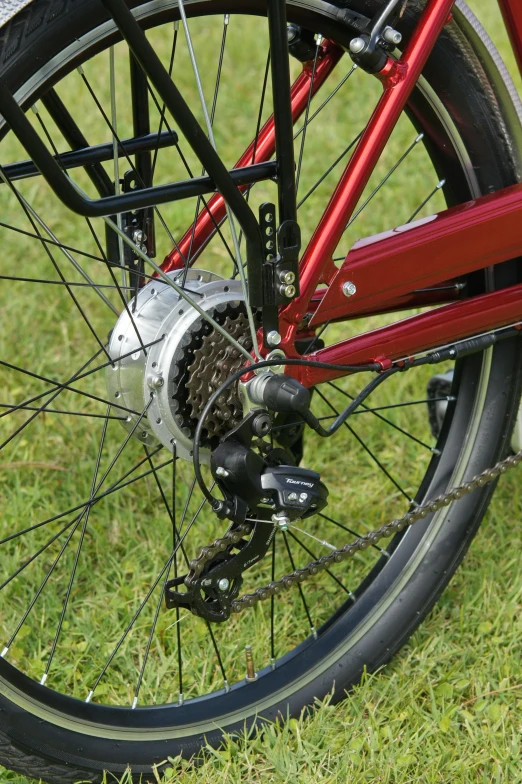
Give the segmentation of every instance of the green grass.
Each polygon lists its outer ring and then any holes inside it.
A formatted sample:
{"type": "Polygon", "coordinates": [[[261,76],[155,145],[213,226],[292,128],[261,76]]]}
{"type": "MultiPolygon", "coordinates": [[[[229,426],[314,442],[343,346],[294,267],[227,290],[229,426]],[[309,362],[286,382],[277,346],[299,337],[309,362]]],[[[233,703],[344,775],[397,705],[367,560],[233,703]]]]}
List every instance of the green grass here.
{"type": "MultiPolygon", "coordinates": [[[[346,701],[334,707],[326,701],[310,715],[208,754],[199,766],[173,760],[170,779],[188,782],[391,782],[519,782],[522,693],[520,677],[520,479],[515,475],[505,476],[469,555],[436,608],[393,662],[384,671],[368,676],[346,701]]],[[[84,698],[129,617],[160,570],[169,550],[170,523],[163,510],[152,476],[127,492],[115,494],[92,512],[71,600],[49,685],[84,698]]],[[[102,422],[44,415],[2,452],[1,536],[69,507],[88,496],[102,422]]],[[[51,378],[67,378],[94,350],[92,337],[67,296],[58,287],[34,287],[19,283],[2,285],[1,312],[3,324],[16,325],[17,343],[10,329],[0,335],[1,355],[51,378]]],[[[404,510],[404,503],[393,486],[386,486],[386,506],[381,505],[384,486],[367,454],[347,436],[341,443],[308,441],[304,463],[319,470],[331,488],[330,510],[349,510],[349,519],[360,531],[372,529],[404,510]],[[356,471],[357,482],[346,481],[356,471]]],[[[251,23],[241,39],[231,30],[216,123],[217,144],[230,165],[248,142],[255,122],[257,94],[250,95],[247,84],[262,75],[267,49],[251,23]],[[248,71],[234,72],[245,47],[249,50],[248,71]]],[[[347,101],[331,102],[320,126],[311,126],[301,188],[305,192],[366,120],[379,90],[373,81],[356,72],[347,101]]],[[[341,249],[347,250],[355,239],[404,222],[437,182],[420,145],[347,234],[341,249]]],[[[9,651],[10,660],[39,680],[46,662],[74,554],[70,547],[35,611],[9,651]]],[[[363,415],[353,426],[413,493],[428,459],[419,447],[363,415]]],[[[176,643],[171,614],[161,613],[140,703],[177,700],[176,643]]],[[[269,615],[266,604],[217,630],[224,659],[235,681],[243,677],[242,645],[255,640],[256,662],[268,662],[269,615]]],[[[97,701],[129,704],[159,592],[116,659],[110,675],[95,692],[97,701]]],[[[222,676],[203,623],[193,620],[183,645],[191,670],[186,696],[221,686],[222,676]]],[[[63,241],[95,253],[96,247],[83,224],[64,210],[48,209],[49,192],[39,180],[30,180],[20,189],[63,241]]],[[[9,586],[9,598],[0,611],[0,644],[8,637],[60,547],[59,542],[48,549],[43,566],[32,566],[9,586]]],[[[3,232],[1,272],[49,275],[49,261],[31,240],[3,232]]],[[[293,591],[281,601],[279,654],[307,635],[298,593],[293,591]]],[[[430,376],[429,370],[396,378],[371,398],[374,405],[414,398],[430,376]]],[[[219,34],[203,26],[195,31],[207,97],[211,95],[219,34]]],[[[3,553],[0,575],[8,576],[52,535],[38,530],[3,553]]],[[[415,136],[406,119],[399,124],[368,188],[369,193],[415,136]]],[[[316,626],[328,617],[336,597],[328,580],[321,578],[306,587],[316,626]]],[[[429,427],[424,410],[398,409],[388,414],[390,420],[429,442],[429,427]]],[[[94,293],[82,290],[81,301],[102,336],[115,324],[94,293]]],[[[514,70],[492,0],[473,3],[514,70]]],[[[191,224],[194,203],[169,205],[162,211],[176,238],[191,224]]],[[[40,382],[5,374],[6,399],[19,401],[43,390],[40,382]]],[[[332,190],[330,179],[310,199],[302,213],[305,240],[332,190]]],[[[84,68],[108,111],[107,58],[102,56],[84,68]]],[[[92,144],[106,140],[106,133],[83,98],[75,109],[92,144]]],[[[190,555],[222,532],[209,515],[201,517],[190,555]]],[[[205,253],[203,265],[227,275],[226,253],[215,241],[205,253]]],[[[182,166],[164,151],[158,158],[159,181],[184,176],[182,166]]],[[[2,198],[2,220],[31,230],[14,199],[2,198]]],[[[116,421],[109,429],[100,471],[104,471],[124,434],[116,421]]],[[[143,456],[139,444],[131,442],[114,472],[111,482],[143,456]]],[[[358,556],[347,574],[353,586],[366,571],[373,552],[358,556]]],[[[180,514],[190,479],[190,466],[182,466],[176,508],[180,514]]],[[[85,382],[84,390],[103,396],[106,390],[100,373],[85,382]]],[[[270,581],[269,560],[252,570],[255,585],[270,581]]],[[[156,49],[168,60],[170,39],[158,31],[153,34],[156,49]]],[[[69,101],[80,89],[76,73],[59,90],[69,101]]],[[[254,205],[274,196],[274,189],[265,184],[252,193],[254,205]]],[[[25,157],[10,140],[0,148],[8,160],[25,157]]],[[[129,114],[120,106],[120,135],[132,135],[129,114]]],[[[195,103],[194,85],[179,72],[183,90],[195,103]]],[[[158,232],[158,259],[170,249],[167,238],[158,232]]],[[[28,780],[2,769],[1,780],[21,784],[28,780]]],[[[85,412],[103,412],[103,408],[85,400],[80,404],[85,412]]],[[[118,83],[126,79],[126,63],[118,57],[118,83]]],[[[344,335],[345,326],[330,330],[331,342],[344,335]]],[[[442,205],[435,199],[423,210],[426,215],[442,205]]],[[[111,280],[94,265],[97,282],[111,280]]],[[[359,387],[351,379],[344,387],[353,393],[359,387]]],[[[317,527],[308,530],[325,536],[333,533],[317,527]]],[[[14,427],[0,420],[2,435],[14,427]]],[[[9,418],[22,425],[26,413],[9,418]]],[[[197,161],[188,155],[192,170],[198,171],[197,161]]],[[[63,262],[70,280],[79,279],[63,262]]],[[[121,784],[139,784],[128,775],[121,784]]],[[[340,407],[342,396],[331,398],[340,407]]]]}

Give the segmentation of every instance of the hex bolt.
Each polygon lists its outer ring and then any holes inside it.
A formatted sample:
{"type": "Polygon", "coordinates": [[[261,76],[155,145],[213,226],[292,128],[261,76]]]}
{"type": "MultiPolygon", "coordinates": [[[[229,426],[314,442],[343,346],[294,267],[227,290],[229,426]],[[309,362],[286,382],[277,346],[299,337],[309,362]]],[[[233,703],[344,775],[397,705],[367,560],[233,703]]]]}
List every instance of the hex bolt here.
{"type": "Polygon", "coordinates": [[[289,284],[293,284],[295,280],[295,273],[289,270],[285,271],[282,271],[279,276],[281,282],[288,285],[289,284]]]}
{"type": "Polygon", "coordinates": [[[294,297],[296,293],[296,287],[293,285],[286,285],[282,287],[282,293],[283,293],[285,297],[289,298],[289,299],[294,297]]]}
{"type": "Polygon", "coordinates": [[[229,476],[229,471],[224,468],[225,467],[219,466],[218,466],[216,470],[216,475],[225,478],[229,476]]]}
{"type": "Polygon", "coordinates": [[[147,238],[143,231],[139,230],[135,230],[133,233],[133,241],[137,244],[143,243],[147,238]]]}
{"type": "Polygon", "coordinates": [[[290,494],[289,492],[288,499],[290,501],[297,501],[298,497],[297,493],[293,492],[291,492],[290,494]]]}
{"type": "Polygon", "coordinates": [[[300,494],[299,499],[302,502],[306,501],[308,497],[308,495],[304,492],[300,494]]]}
{"type": "Polygon", "coordinates": [[[164,378],[160,375],[156,375],[151,374],[148,377],[147,381],[150,388],[154,389],[158,389],[162,387],[164,383],[164,378]]]}
{"type": "Polygon", "coordinates": [[[276,346],[280,344],[281,340],[281,335],[276,330],[272,330],[267,333],[266,340],[269,346],[276,346]]]}
{"type": "Polygon", "coordinates": [[[228,588],[230,584],[228,579],[226,578],[221,578],[218,583],[218,588],[222,591],[226,591],[228,588]]]}
{"type": "Polygon", "coordinates": [[[349,48],[351,53],[356,55],[362,52],[366,45],[364,39],[360,37],[356,37],[350,41],[349,48]]]}
{"type": "Polygon", "coordinates": [[[344,295],[344,296],[349,297],[353,296],[356,292],[356,287],[354,283],[350,281],[346,281],[343,285],[342,287],[342,291],[344,295]]]}
{"type": "Polygon", "coordinates": [[[383,36],[384,40],[388,43],[395,45],[399,45],[402,41],[402,37],[401,33],[389,26],[384,29],[383,36]]]}

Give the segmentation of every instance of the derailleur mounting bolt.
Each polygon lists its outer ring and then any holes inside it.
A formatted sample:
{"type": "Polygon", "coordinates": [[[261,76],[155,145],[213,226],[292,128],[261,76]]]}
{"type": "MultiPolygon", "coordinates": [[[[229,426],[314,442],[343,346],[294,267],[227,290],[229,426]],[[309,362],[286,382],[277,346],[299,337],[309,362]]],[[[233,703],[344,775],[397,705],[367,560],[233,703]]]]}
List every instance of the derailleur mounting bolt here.
{"type": "Polygon", "coordinates": [[[272,516],[272,521],[283,531],[287,531],[290,524],[290,518],[286,514],[282,513],[278,513],[272,516]]]}
{"type": "Polygon", "coordinates": [[[288,499],[291,501],[297,501],[298,499],[298,495],[296,494],[298,493],[292,492],[288,495],[288,499]]]}
{"type": "Polygon", "coordinates": [[[272,330],[267,333],[266,340],[269,346],[276,346],[280,344],[281,340],[281,335],[276,330],[272,330]]]}
{"type": "Polygon", "coordinates": [[[218,583],[218,588],[222,591],[226,591],[229,587],[230,584],[228,579],[226,578],[221,578],[218,583]]]}
{"type": "Polygon", "coordinates": [[[225,478],[229,476],[229,471],[224,468],[225,467],[219,466],[216,469],[216,475],[225,478]]]}
{"type": "Polygon", "coordinates": [[[302,502],[306,501],[308,497],[309,496],[305,493],[301,493],[299,497],[299,500],[302,502]]]}

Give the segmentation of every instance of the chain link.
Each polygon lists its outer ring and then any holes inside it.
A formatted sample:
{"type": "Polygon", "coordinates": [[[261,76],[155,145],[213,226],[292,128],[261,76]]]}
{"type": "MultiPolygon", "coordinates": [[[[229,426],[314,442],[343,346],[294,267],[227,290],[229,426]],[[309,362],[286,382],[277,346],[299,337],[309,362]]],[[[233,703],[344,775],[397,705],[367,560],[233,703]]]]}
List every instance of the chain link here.
{"type": "MultiPolygon", "coordinates": [[[[398,518],[363,536],[298,569],[267,585],[234,600],[231,604],[232,613],[240,613],[256,604],[269,598],[327,569],[333,565],[352,557],[358,552],[378,543],[381,539],[391,537],[422,519],[481,487],[497,479],[500,475],[517,466],[522,460],[522,450],[499,462],[493,467],[482,472],[469,481],[462,484],[398,518]]],[[[217,539],[210,545],[202,548],[200,555],[190,563],[190,570],[185,582],[189,588],[201,575],[205,567],[218,555],[225,552],[231,545],[237,544],[242,537],[251,533],[252,525],[243,524],[229,531],[224,537],[217,539]]]]}

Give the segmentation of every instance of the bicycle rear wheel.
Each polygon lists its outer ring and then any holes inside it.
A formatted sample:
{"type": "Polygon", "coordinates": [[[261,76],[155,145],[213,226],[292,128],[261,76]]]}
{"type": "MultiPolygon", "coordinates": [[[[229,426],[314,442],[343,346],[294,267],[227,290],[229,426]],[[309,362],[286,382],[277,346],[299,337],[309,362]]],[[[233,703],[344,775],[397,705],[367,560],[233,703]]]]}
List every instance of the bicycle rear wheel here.
{"type": "MultiPolygon", "coordinates": [[[[0,358],[5,375],[2,424],[3,515],[0,626],[5,642],[0,665],[0,706],[6,719],[0,732],[0,761],[9,767],[52,782],[99,781],[103,771],[147,773],[179,754],[190,757],[207,743],[217,745],[226,733],[281,716],[293,715],[334,688],[336,700],[368,670],[381,666],[405,642],[448,582],[479,525],[492,492],[486,487],[355,559],[218,627],[185,613],[163,611],[164,580],[187,569],[183,553],[171,558],[172,542],[181,530],[188,560],[225,531],[196,494],[190,461],[169,451],[168,422],[135,406],[140,396],[115,382],[124,360],[139,366],[140,346],[127,348],[146,335],[133,311],[129,279],[107,262],[103,227],[76,219],[57,203],[40,179],[17,179],[9,165],[24,158],[23,152],[3,127],[1,143],[3,217],[2,300],[4,331],[0,358]],[[257,677],[245,679],[244,645],[252,645],[257,677]],[[113,347],[121,334],[126,347],[114,363],[113,347]]],[[[435,442],[431,436],[425,402],[429,372],[418,369],[384,384],[336,440],[326,443],[305,432],[302,464],[319,471],[331,492],[324,515],[279,537],[267,557],[244,577],[248,592],[324,553],[324,540],[337,546],[445,490],[493,464],[506,449],[518,403],[520,354],[515,341],[457,363],[443,425],[435,442]]],[[[346,234],[340,256],[355,238],[403,223],[409,219],[514,183],[519,178],[519,124],[510,95],[485,46],[463,9],[457,10],[432,54],[423,76],[360,205],[376,191],[346,234]]],[[[36,0],[3,30],[0,73],[25,107],[35,105],[34,121],[54,149],[74,146],[63,118],[69,113],[89,144],[119,143],[135,135],[123,45],[99,2],[81,0],[62,11],[62,3],[36,0]]],[[[232,167],[270,113],[264,2],[186,2],[187,13],[219,152],[232,167]]],[[[353,68],[345,55],[296,125],[300,218],[305,239],[311,235],[336,175],[323,176],[363,129],[380,89],[372,78],[353,68]]],[[[234,263],[234,239],[225,223],[212,229],[184,283],[193,297],[223,286],[214,317],[245,348],[250,333],[234,263]]],[[[216,363],[224,361],[228,340],[192,321],[179,366],[178,386],[190,390],[172,413],[179,440],[188,439],[205,398],[199,383],[215,384],[216,363]]],[[[133,3],[150,37],[202,121],[197,92],[175,2],[133,3]]],[[[353,35],[336,6],[315,0],[288,3],[289,20],[344,47],[353,35]]],[[[177,203],[154,215],[158,257],[170,252],[205,204],[177,203]]],[[[185,144],[170,144],[150,157],[155,183],[201,173],[185,144]]],[[[318,416],[329,417],[361,388],[357,377],[316,389],[313,404],[318,416]]],[[[469,294],[517,281],[517,264],[511,263],[462,281],[469,294]]],[[[110,189],[127,168],[136,180],[136,161],[123,153],[93,174],[110,189]]],[[[216,437],[241,410],[233,399],[212,418],[216,437]]],[[[168,120],[150,95],[151,130],[169,134],[168,120]]],[[[151,280],[139,296],[151,303],[165,299],[161,285],[151,280]]],[[[331,343],[360,324],[330,325],[321,338],[331,343]]],[[[263,182],[249,193],[252,204],[275,197],[263,182]]],[[[81,186],[92,188],[93,170],[74,174],[81,186]]],[[[406,41],[417,15],[415,8],[402,22],[406,41]]],[[[166,313],[179,333],[177,315],[169,304],[166,313]]],[[[290,445],[298,449],[298,431],[290,445]]]]}

